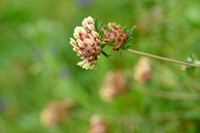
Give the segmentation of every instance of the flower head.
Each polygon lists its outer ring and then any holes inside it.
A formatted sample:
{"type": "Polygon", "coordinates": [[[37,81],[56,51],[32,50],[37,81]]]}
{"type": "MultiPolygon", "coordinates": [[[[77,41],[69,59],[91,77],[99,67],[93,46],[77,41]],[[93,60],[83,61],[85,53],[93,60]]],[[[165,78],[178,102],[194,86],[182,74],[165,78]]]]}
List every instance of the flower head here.
{"type": "Polygon", "coordinates": [[[60,121],[68,119],[70,115],[70,111],[72,108],[74,104],[74,101],[72,99],[68,99],[68,98],[61,101],[53,101],[49,103],[47,107],[45,107],[41,113],[41,121],[45,126],[50,127],[55,127],[58,123],[60,121]]]}
{"type": "Polygon", "coordinates": [[[111,101],[117,96],[124,93],[128,90],[129,85],[127,80],[126,77],[125,73],[124,73],[120,71],[116,72],[110,72],[106,75],[104,83],[102,89],[100,90],[100,94],[103,100],[107,101],[111,101]]]}
{"type": "Polygon", "coordinates": [[[105,39],[101,40],[109,44],[115,44],[115,45],[112,49],[116,51],[117,51],[125,45],[128,37],[128,33],[129,33],[126,29],[125,33],[126,31],[125,35],[122,30],[121,26],[119,26],[114,22],[115,23],[110,24],[112,23],[108,23],[108,27],[110,31],[111,32],[108,32],[104,29],[102,29],[103,32],[105,36],[106,36],[110,39],[105,39]]]}
{"type": "Polygon", "coordinates": [[[100,57],[101,49],[101,41],[97,38],[99,38],[99,34],[96,32],[94,24],[96,24],[95,23],[92,17],[89,16],[83,20],[82,25],[84,27],[77,26],[74,31],[74,34],[73,34],[76,40],[75,40],[72,38],[70,38],[70,44],[74,47],[73,50],[76,51],[78,56],[80,56],[83,61],[77,63],[79,64],[76,64],[83,68],[88,69],[95,69],[97,64],[97,59],[101,58],[100,57]]]}
{"type": "Polygon", "coordinates": [[[150,62],[148,58],[144,57],[140,58],[134,70],[134,76],[136,80],[142,83],[145,83],[150,80],[151,76],[152,76],[152,72],[150,62]]]}
{"type": "Polygon", "coordinates": [[[90,120],[90,129],[89,133],[108,133],[108,125],[106,121],[101,118],[101,117],[97,115],[93,115],[90,120]]]}

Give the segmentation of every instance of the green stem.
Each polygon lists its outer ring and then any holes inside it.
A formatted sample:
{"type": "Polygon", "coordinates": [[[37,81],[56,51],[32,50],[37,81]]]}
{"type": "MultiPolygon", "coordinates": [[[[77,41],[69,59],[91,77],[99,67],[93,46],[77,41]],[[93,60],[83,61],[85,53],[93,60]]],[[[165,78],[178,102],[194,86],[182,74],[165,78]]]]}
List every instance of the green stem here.
{"type": "Polygon", "coordinates": [[[162,60],[163,60],[167,61],[181,64],[194,67],[199,67],[200,69],[200,65],[193,64],[189,63],[176,60],[172,59],[159,56],[154,55],[147,53],[142,52],[130,49],[127,50],[127,51],[138,54],[147,56],[155,58],[162,60]]]}

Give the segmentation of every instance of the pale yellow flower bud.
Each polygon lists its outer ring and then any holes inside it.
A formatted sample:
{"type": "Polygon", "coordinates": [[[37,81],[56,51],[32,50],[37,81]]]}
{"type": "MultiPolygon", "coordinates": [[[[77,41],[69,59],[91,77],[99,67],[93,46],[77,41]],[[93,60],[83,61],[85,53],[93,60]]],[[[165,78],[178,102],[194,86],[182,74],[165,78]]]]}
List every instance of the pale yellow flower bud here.
{"type": "Polygon", "coordinates": [[[83,68],[88,69],[90,68],[90,63],[85,63],[83,66],[83,68]]]}
{"type": "Polygon", "coordinates": [[[73,51],[79,51],[80,49],[76,46],[74,45],[73,51]]]}
{"type": "Polygon", "coordinates": [[[77,45],[76,41],[72,38],[70,38],[70,44],[73,45],[77,45]]]}
{"type": "Polygon", "coordinates": [[[83,42],[79,39],[77,39],[78,44],[80,47],[84,46],[83,42]]]}
{"type": "Polygon", "coordinates": [[[79,36],[80,31],[82,27],[77,26],[74,31],[74,37],[77,39],[81,38],[79,36]]]}
{"type": "Polygon", "coordinates": [[[87,33],[86,30],[82,27],[79,28],[79,33],[81,33],[85,35],[86,37],[87,33]]]}
{"type": "Polygon", "coordinates": [[[82,23],[83,27],[86,27],[87,26],[87,22],[83,21],[82,23]]]}
{"type": "Polygon", "coordinates": [[[96,69],[97,64],[96,66],[96,64],[93,64],[90,69],[90,70],[95,69],[96,69]]]}
{"type": "Polygon", "coordinates": [[[90,15],[87,19],[89,23],[90,23],[94,24],[94,21],[92,17],[90,15]]]}
{"type": "Polygon", "coordinates": [[[78,64],[81,68],[87,61],[87,59],[84,60],[77,63],[77,66],[78,64]]]}
{"type": "Polygon", "coordinates": [[[95,29],[94,25],[90,24],[87,24],[87,26],[90,30],[94,30],[95,29]]]}
{"type": "Polygon", "coordinates": [[[84,65],[83,61],[81,61],[76,64],[81,67],[84,65]]]}
{"type": "Polygon", "coordinates": [[[98,33],[92,30],[91,33],[94,37],[98,37],[100,35],[98,33]]]}
{"type": "Polygon", "coordinates": [[[90,45],[92,45],[92,41],[90,39],[86,39],[85,42],[90,45]]]}
{"type": "Polygon", "coordinates": [[[78,51],[77,55],[80,56],[82,56],[84,54],[80,51],[78,51]]]}

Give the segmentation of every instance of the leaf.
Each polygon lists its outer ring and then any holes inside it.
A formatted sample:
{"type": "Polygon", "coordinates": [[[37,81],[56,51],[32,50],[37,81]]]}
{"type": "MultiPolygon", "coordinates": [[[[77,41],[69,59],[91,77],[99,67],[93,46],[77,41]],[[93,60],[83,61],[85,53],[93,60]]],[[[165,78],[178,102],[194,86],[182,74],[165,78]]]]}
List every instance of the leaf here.
{"type": "Polygon", "coordinates": [[[108,55],[106,52],[105,53],[102,49],[101,52],[105,57],[110,58],[108,57],[112,55],[108,55]]]}
{"type": "Polygon", "coordinates": [[[122,32],[123,30],[124,35],[127,27],[126,25],[124,28],[123,26],[122,32]]]}
{"type": "Polygon", "coordinates": [[[97,29],[97,18],[95,18],[95,29],[97,29]]]}
{"type": "Polygon", "coordinates": [[[130,46],[126,46],[122,48],[125,50],[127,50],[132,47],[130,46]]]}
{"type": "MultiPolygon", "coordinates": [[[[113,25],[110,26],[114,29],[117,28],[113,25]]],[[[119,24],[118,25],[119,27],[119,24]]]]}
{"type": "Polygon", "coordinates": [[[193,60],[198,60],[195,54],[192,54],[191,57],[193,60]]]}
{"type": "Polygon", "coordinates": [[[107,44],[106,43],[101,45],[101,49],[103,49],[107,44]]]}
{"type": "Polygon", "coordinates": [[[102,39],[103,35],[103,33],[102,29],[105,29],[106,25],[104,25],[100,27],[99,31],[100,35],[100,39],[102,39]]]}
{"type": "Polygon", "coordinates": [[[103,28],[105,29],[106,27],[105,23],[102,27],[103,28]]]}
{"type": "Polygon", "coordinates": [[[102,27],[102,23],[104,22],[100,22],[100,23],[97,29],[99,31],[101,31],[102,27]]]}
{"type": "Polygon", "coordinates": [[[131,39],[132,41],[133,37],[129,37],[126,42],[126,45],[131,39]]]}
{"type": "Polygon", "coordinates": [[[134,30],[136,26],[137,25],[133,26],[129,32],[128,37],[129,38],[132,34],[133,30],[134,30]]]}

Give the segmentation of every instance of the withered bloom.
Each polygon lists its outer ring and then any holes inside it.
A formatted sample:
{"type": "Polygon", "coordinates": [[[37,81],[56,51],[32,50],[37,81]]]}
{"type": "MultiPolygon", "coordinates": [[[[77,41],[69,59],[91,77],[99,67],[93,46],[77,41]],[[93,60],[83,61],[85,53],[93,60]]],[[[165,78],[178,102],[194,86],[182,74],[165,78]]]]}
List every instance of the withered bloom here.
{"type": "Polygon", "coordinates": [[[149,80],[150,80],[152,73],[150,62],[148,58],[144,57],[143,57],[139,59],[138,63],[137,63],[135,68],[134,71],[134,78],[138,81],[142,83],[144,83],[148,81],[149,80]]]}
{"type": "Polygon", "coordinates": [[[120,72],[114,72],[116,73],[111,72],[106,75],[102,89],[100,90],[100,94],[103,100],[107,101],[111,101],[117,96],[120,94],[121,94],[127,91],[128,87],[128,82],[125,76],[125,74],[119,71],[120,72]]]}
{"type": "Polygon", "coordinates": [[[95,115],[91,117],[90,122],[90,128],[89,133],[108,133],[108,123],[107,125],[106,121],[103,120],[100,116],[96,115],[95,115]]]}
{"type": "Polygon", "coordinates": [[[50,102],[46,108],[45,107],[41,113],[40,118],[41,116],[41,121],[44,125],[48,127],[52,127],[56,126],[59,121],[65,120],[69,118],[70,110],[74,103],[75,102],[71,99],[66,99],[63,101],[56,101],[50,102]]]}
{"type": "Polygon", "coordinates": [[[110,24],[112,23],[108,23],[108,27],[110,31],[111,32],[109,32],[104,29],[102,29],[102,30],[104,34],[104,35],[108,37],[108,39],[103,39],[101,40],[109,44],[114,44],[114,47],[112,49],[116,51],[117,51],[125,45],[128,37],[128,33],[130,33],[126,30],[124,34],[120,25],[119,27],[114,21],[114,23],[110,24]]]}
{"type": "Polygon", "coordinates": [[[70,38],[70,44],[74,47],[73,50],[76,51],[78,56],[80,56],[83,61],[79,62],[80,63],[76,64],[83,68],[88,69],[95,69],[97,65],[97,59],[101,58],[100,57],[101,49],[101,41],[98,39],[99,35],[96,31],[94,24],[95,24],[93,19],[92,17],[88,17],[83,20],[82,25],[84,27],[77,26],[74,31],[74,36],[76,40],[75,40],[72,38],[70,38]]]}

